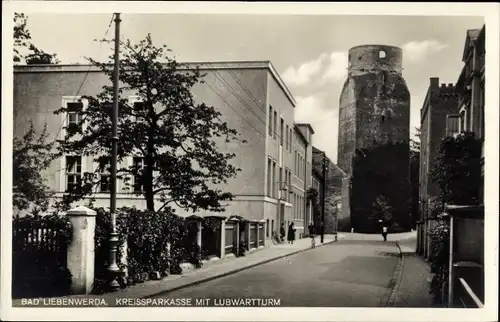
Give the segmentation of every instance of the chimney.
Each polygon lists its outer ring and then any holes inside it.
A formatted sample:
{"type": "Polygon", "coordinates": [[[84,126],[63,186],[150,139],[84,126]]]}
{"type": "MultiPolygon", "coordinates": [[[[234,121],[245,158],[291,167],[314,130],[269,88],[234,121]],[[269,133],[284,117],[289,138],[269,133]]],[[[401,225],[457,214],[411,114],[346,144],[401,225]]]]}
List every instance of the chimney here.
{"type": "Polygon", "coordinates": [[[446,88],[446,84],[444,83],[442,83],[441,86],[441,88],[446,88]]]}
{"type": "Polygon", "coordinates": [[[439,86],[439,78],[437,77],[431,77],[430,80],[430,87],[433,88],[438,88],[439,86]]]}
{"type": "Polygon", "coordinates": [[[454,86],[454,84],[453,83],[449,83],[448,86],[449,88],[453,88],[454,86]]]}

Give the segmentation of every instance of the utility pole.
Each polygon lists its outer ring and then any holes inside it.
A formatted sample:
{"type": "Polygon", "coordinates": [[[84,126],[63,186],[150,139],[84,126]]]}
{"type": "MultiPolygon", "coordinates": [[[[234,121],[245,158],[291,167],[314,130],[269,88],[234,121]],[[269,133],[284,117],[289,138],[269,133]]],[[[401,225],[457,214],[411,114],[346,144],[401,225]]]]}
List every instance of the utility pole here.
{"type": "Polygon", "coordinates": [[[325,213],[326,193],[326,186],[327,182],[326,177],[326,155],[324,151],[322,152],[323,156],[323,183],[322,191],[323,196],[322,205],[322,215],[321,234],[321,243],[325,242],[324,241],[325,220],[325,213]]]}
{"type": "Polygon", "coordinates": [[[112,150],[110,184],[111,191],[110,202],[111,230],[109,241],[110,245],[110,249],[108,269],[109,277],[109,285],[110,291],[114,291],[118,290],[120,286],[117,280],[119,272],[119,268],[117,264],[117,249],[119,240],[118,238],[116,218],[116,197],[117,191],[116,187],[117,165],[117,147],[118,141],[117,130],[119,95],[119,55],[120,43],[119,39],[120,33],[120,14],[115,12],[115,38],[114,42],[115,46],[114,64],[113,91],[112,128],[112,150]]]}

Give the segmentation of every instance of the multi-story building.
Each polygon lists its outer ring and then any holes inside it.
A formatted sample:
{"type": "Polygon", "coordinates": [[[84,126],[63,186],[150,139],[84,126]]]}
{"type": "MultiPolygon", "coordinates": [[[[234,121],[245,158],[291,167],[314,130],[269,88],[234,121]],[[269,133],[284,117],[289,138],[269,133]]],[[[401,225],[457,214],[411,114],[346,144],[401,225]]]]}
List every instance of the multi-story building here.
{"type": "MultiPolygon", "coordinates": [[[[319,194],[319,217],[322,218],[323,204],[325,213],[324,220],[325,233],[330,234],[335,234],[338,230],[338,221],[342,212],[342,202],[341,198],[342,186],[342,182],[346,176],[345,172],[338,167],[324,152],[314,147],[313,148],[313,161],[313,172],[318,181],[320,181],[319,188],[322,190],[318,190],[319,194]],[[326,185],[324,190],[322,187],[326,185]]],[[[318,227],[321,223],[321,219],[320,221],[315,223],[318,227]]]]}
{"type": "Polygon", "coordinates": [[[418,232],[417,251],[427,257],[429,248],[429,241],[427,232],[435,220],[430,212],[429,205],[432,201],[438,198],[440,193],[439,188],[436,184],[429,180],[429,173],[435,162],[435,158],[438,156],[441,141],[446,135],[446,129],[447,115],[455,112],[458,102],[458,95],[453,84],[443,84],[439,85],[439,78],[434,77],[430,79],[430,84],[421,111],[420,139],[421,141],[420,153],[419,184],[420,216],[418,232]]]}
{"type": "MultiPolygon", "coordinates": [[[[264,220],[267,225],[266,237],[271,238],[271,233],[282,223],[305,217],[305,185],[308,143],[311,139],[312,130],[301,136],[294,122],[295,100],[271,63],[267,61],[254,62],[228,62],[190,63],[185,65],[186,70],[198,66],[205,75],[203,83],[196,84],[192,90],[195,100],[213,106],[222,113],[222,120],[239,132],[247,142],[220,144],[221,152],[235,153],[236,157],[230,162],[242,170],[236,178],[230,179],[223,189],[233,194],[233,200],[229,202],[225,216],[238,215],[250,220],[264,220]]],[[[31,65],[14,67],[14,135],[20,137],[27,129],[29,120],[33,121],[39,133],[46,123],[52,140],[64,138],[65,126],[79,118],[74,112],[62,116],[53,113],[62,106],[70,107],[74,104],[86,104],[85,100],[80,100],[82,96],[96,96],[104,85],[111,85],[108,77],[100,69],[82,65],[31,65]]],[[[96,169],[96,165],[92,157],[65,155],[53,162],[44,174],[47,184],[55,193],[56,198],[60,198],[84,173],[96,169]]],[[[122,182],[118,180],[117,206],[146,207],[143,198],[125,190],[122,182]]],[[[109,207],[108,186],[99,187],[94,195],[96,206],[109,207]]],[[[132,156],[124,160],[125,165],[140,164],[141,160],[132,156]]],[[[121,95],[127,96],[130,102],[138,101],[137,93],[129,92],[121,95]]],[[[209,215],[208,211],[200,211],[200,215],[209,215]]],[[[141,185],[135,185],[139,190],[141,185]]]]}
{"type": "Polygon", "coordinates": [[[484,160],[485,102],[485,25],[480,29],[473,29],[467,31],[462,60],[464,64],[456,84],[456,89],[460,96],[458,106],[455,113],[448,116],[448,120],[447,129],[448,135],[465,132],[472,132],[483,142],[482,155],[482,171],[484,176],[484,160]]]}
{"type": "Polygon", "coordinates": [[[309,223],[308,219],[310,216],[311,206],[307,199],[307,191],[312,184],[312,138],[314,131],[310,124],[301,123],[296,125],[295,123],[292,144],[293,142],[294,156],[294,167],[290,193],[293,205],[296,205],[292,215],[292,219],[297,230],[295,235],[299,238],[303,237],[307,230],[309,223]]]}

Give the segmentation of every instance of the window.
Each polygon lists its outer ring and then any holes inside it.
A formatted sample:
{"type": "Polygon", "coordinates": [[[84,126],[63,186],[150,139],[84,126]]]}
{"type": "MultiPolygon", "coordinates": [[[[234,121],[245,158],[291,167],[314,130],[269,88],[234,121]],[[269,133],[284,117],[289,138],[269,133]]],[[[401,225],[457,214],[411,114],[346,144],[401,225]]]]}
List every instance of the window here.
{"type": "Polygon", "coordinates": [[[291,127],[289,131],[290,145],[290,151],[292,150],[293,142],[292,128],[291,127]]]}
{"type": "Polygon", "coordinates": [[[274,232],[274,219],[272,219],[271,222],[271,231],[274,232]]]}
{"type": "Polygon", "coordinates": [[[68,102],[66,103],[67,109],[67,122],[68,126],[77,125],[79,125],[82,120],[82,116],[81,113],[83,109],[83,104],[80,99],[79,101],[73,102],[68,102]]]}
{"type": "Polygon", "coordinates": [[[266,219],[266,237],[269,237],[270,235],[269,219],[266,219]]]}
{"type": "Polygon", "coordinates": [[[385,58],[386,56],[386,52],[384,51],[379,51],[379,58],[385,58]]]}
{"type": "Polygon", "coordinates": [[[282,118],[280,118],[280,145],[283,146],[284,144],[284,119],[282,118]]]}
{"type": "Polygon", "coordinates": [[[270,137],[271,136],[273,135],[273,123],[272,125],[273,119],[273,110],[272,106],[269,106],[268,124],[268,129],[270,137]]]}
{"type": "Polygon", "coordinates": [[[80,187],[82,179],[82,165],[81,156],[66,156],[66,192],[70,192],[79,187],[80,187]]]}
{"type": "Polygon", "coordinates": [[[137,174],[135,175],[134,176],[134,180],[133,191],[136,192],[143,192],[144,186],[143,188],[142,177],[142,171],[145,167],[144,158],[140,157],[135,157],[133,158],[134,166],[137,170],[137,174]]]}
{"type": "Polygon", "coordinates": [[[276,162],[277,161],[273,160],[273,164],[272,179],[272,197],[275,198],[276,196],[276,162]]]}
{"type": "Polygon", "coordinates": [[[274,113],[273,126],[273,138],[276,139],[277,129],[277,113],[276,111],[272,112],[274,113]]]}
{"type": "Polygon", "coordinates": [[[101,157],[99,161],[98,169],[100,177],[99,190],[99,192],[109,192],[111,191],[110,186],[111,158],[109,157],[101,157]]]}
{"type": "Polygon", "coordinates": [[[459,131],[460,133],[465,131],[465,111],[462,111],[459,116],[459,131]]]}
{"type": "Polygon", "coordinates": [[[279,182],[278,189],[279,197],[281,200],[283,196],[281,194],[283,193],[282,189],[283,185],[283,168],[281,167],[279,167],[279,182]]]}
{"type": "Polygon", "coordinates": [[[267,196],[272,197],[272,162],[271,158],[268,158],[267,165],[267,179],[268,181],[267,186],[267,196]]]}
{"type": "Polygon", "coordinates": [[[288,125],[286,125],[286,143],[285,141],[286,146],[286,150],[290,150],[290,144],[289,129],[288,125]]]}
{"type": "MultiPolygon", "coordinates": [[[[289,192],[292,192],[291,191],[291,172],[289,169],[288,174],[288,186],[289,192]]],[[[290,202],[291,200],[290,193],[289,194],[288,192],[288,201],[290,202]]]]}
{"type": "Polygon", "coordinates": [[[298,156],[297,151],[294,151],[294,175],[297,175],[297,168],[298,168],[297,164],[298,160],[298,156]]]}

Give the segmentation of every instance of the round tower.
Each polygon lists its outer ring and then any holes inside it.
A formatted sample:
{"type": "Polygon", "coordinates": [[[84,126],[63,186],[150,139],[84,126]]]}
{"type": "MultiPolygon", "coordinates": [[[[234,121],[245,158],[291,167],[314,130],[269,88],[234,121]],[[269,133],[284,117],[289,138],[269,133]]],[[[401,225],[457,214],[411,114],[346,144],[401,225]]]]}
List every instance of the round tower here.
{"type": "Polygon", "coordinates": [[[348,53],[348,75],[340,96],[339,114],[338,164],[346,173],[350,181],[349,196],[342,196],[343,202],[349,205],[352,226],[358,231],[373,232],[377,230],[376,223],[371,220],[374,205],[381,195],[389,201],[392,209],[394,223],[404,223],[408,214],[407,205],[407,185],[409,174],[410,93],[402,74],[402,50],[398,47],[386,45],[363,45],[351,48],[348,53]]]}
{"type": "Polygon", "coordinates": [[[348,55],[348,70],[349,76],[353,76],[364,73],[376,70],[379,71],[384,71],[392,73],[402,74],[402,49],[398,47],[385,45],[360,45],[362,46],[357,46],[350,49],[348,55]]]}

